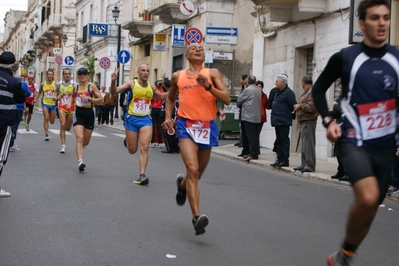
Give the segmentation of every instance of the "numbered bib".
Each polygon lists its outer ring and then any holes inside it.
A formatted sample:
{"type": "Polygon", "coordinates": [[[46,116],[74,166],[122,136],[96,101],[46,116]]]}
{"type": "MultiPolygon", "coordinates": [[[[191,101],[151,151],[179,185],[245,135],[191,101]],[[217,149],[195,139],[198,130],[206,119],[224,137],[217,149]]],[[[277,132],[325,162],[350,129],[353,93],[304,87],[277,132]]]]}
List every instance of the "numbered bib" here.
{"type": "Polygon", "coordinates": [[[51,100],[54,96],[54,91],[50,90],[48,90],[48,92],[47,90],[45,94],[46,98],[51,98],[51,100]]]}
{"type": "Polygon", "coordinates": [[[68,105],[70,103],[70,99],[69,95],[63,95],[61,98],[61,104],[64,105],[68,105]]]}
{"type": "Polygon", "coordinates": [[[210,128],[210,122],[208,121],[197,121],[187,120],[186,123],[186,127],[187,133],[191,136],[195,143],[204,144],[210,145],[210,133],[211,135],[210,128]]]}
{"type": "Polygon", "coordinates": [[[149,112],[150,105],[150,101],[147,99],[136,98],[135,100],[134,98],[133,112],[136,114],[147,115],[149,112]]]}
{"type": "Polygon", "coordinates": [[[359,117],[362,135],[364,140],[379,138],[384,136],[395,132],[397,123],[396,116],[396,103],[395,99],[371,103],[365,104],[360,104],[358,107],[359,117]]]}
{"type": "Polygon", "coordinates": [[[91,103],[89,102],[82,102],[81,97],[83,95],[85,95],[89,97],[90,95],[90,93],[88,92],[84,93],[77,93],[76,96],[76,105],[80,107],[89,106],[91,106],[91,103]]]}

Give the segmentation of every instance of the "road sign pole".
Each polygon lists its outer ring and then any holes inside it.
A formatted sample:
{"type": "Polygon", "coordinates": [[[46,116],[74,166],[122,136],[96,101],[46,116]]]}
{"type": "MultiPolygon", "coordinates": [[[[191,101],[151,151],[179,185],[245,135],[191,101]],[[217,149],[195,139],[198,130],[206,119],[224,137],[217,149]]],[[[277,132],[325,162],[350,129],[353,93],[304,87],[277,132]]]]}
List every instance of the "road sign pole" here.
{"type": "MultiPolygon", "coordinates": [[[[119,54],[121,45],[121,24],[118,24],[118,36],[117,51],[117,55],[119,54]]],[[[119,70],[117,81],[117,86],[119,86],[121,77],[121,73],[120,64],[119,60],[117,60],[117,67],[119,70]]],[[[119,100],[119,96],[117,93],[117,103],[115,109],[115,118],[119,118],[118,109],[119,109],[118,106],[119,100]]]]}

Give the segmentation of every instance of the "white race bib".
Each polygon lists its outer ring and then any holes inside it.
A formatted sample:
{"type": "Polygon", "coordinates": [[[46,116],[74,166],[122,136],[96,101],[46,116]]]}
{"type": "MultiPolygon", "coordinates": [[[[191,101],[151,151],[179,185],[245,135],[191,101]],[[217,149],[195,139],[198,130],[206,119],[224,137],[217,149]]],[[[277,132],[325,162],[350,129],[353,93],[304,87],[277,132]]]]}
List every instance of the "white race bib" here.
{"type": "Polygon", "coordinates": [[[192,138],[196,143],[209,145],[210,143],[210,133],[211,135],[210,122],[208,121],[197,121],[187,120],[186,123],[186,128],[187,132],[192,138]]]}
{"type": "Polygon", "coordinates": [[[148,99],[144,99],[136,98],[135,100],[134,98],[133,112],[137,114],[140,114],[145,115],[149,113],[150,104],[148,99]]]}
{"type": "Polygon", "coordinates": [[[45,94],[46,98],[48,98],[53,99],[54,95],[54,91],[50,90],[48,90],[48,92],[47,90],[45,94]]]}
{"type": "Polygon", "coordinates": [[[61,98],[61,104],[64,105],[68,105],[70,103],[70,99],[69,95],[63,95],[61,98]]]}
{"type": "Polygon", "coordinates": [[[358,109],[360,123],[363,139],[366,140],[378,138],[382,137],[388,134],[391,134],[395,132],[397,123],[396,116],[396,103],[395,99],[388,100],[366,104],[359,104],[358,109]]]}

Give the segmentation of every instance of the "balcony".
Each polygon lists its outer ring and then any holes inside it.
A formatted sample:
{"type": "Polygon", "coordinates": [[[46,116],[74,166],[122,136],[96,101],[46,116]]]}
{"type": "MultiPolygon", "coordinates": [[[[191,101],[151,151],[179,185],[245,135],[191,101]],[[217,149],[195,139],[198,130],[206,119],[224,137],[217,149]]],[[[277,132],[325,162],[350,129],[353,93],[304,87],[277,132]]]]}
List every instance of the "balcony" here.
{"type": "Polygon", "coordinates": [[[176,0],[151,0],[150,3],[149,10],[150,14],[159,16],[158,17],[161,22],[169,25],[185,23],[188,19],[190,17],[188,17],[184,15],[180,12],[180,5],[182,1],[176,0]]]}
{"type": "Polygon", "coordinates": [[[50,15],[48,19],[44,21],[42,25],[35,31],[34,36],[34,42],[37,46],[42,47],[44,47],[54,40],[59,38],[59,36],[62,36],[64,23],[62,23],[62,15],[58,14],[52,14],[54,15],[50,15]]]}
{"type": "Polygon", "coordinates": [[[303,20],[313,18],[322,14],[326,12],[327,4],[327,0],[263,0],[251,0],[256,4],[262,6],[267,6],[268,15],[270,22],[291,22],[303,20]]]}
{"type": "Polygon", "coordinates": [[[122,24],[122,29],[128,30],[130,35],[136,38],[143,38],[148,36],[153,35],[153,26],[154,22],[151,20],[145,21],[143,15],[141,18],[139,14],[144,13],[144,5],[138,5],[136,8],[131,0],[122,2],[125,11],[123,15],[123,21],[127,21],[122,24]]]}

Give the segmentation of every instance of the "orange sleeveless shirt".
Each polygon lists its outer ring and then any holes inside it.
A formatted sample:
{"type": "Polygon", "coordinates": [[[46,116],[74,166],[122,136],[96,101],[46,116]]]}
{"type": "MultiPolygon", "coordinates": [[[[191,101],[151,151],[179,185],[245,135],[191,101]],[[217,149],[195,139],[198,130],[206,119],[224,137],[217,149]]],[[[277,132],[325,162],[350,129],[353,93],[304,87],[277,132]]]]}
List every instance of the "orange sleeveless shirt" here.
{"type": "MultiPolygon", "coordinates": [[[[196,80],[197,76],[187,76],[187,69],[181,71],[178,78],[177,85],[179,92],[179,101],[178,116],[188,119],[193,120],[209,121],[214,119],[216,115],[216,99],[211,92],[205,90],[205,88],[199,85],[196,80]]],[[[205,76],[210,84],[212,84],[211,77],[210,79],[209,69],[203,68],[199,73],[205,76]]]]}

